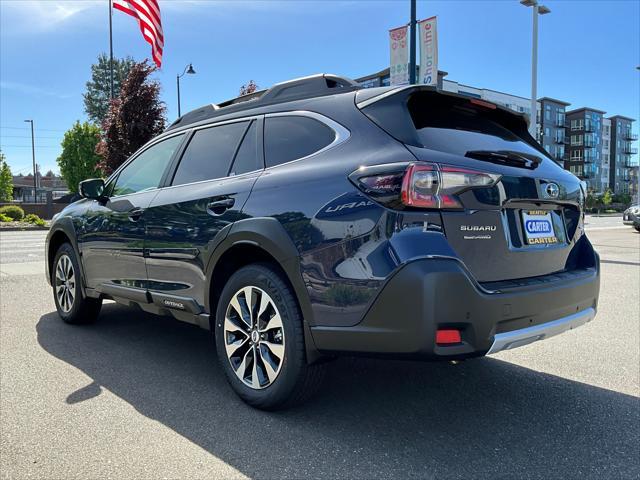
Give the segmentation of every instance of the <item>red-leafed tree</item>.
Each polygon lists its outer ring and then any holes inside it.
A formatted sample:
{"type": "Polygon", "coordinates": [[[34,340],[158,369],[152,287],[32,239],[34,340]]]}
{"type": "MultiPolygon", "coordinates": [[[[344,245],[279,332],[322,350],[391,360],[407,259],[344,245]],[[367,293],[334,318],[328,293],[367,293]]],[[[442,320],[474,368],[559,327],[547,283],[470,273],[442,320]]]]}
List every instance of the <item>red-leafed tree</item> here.
{"type": "Polygon", "coordinates": [[[150,76],[157,69],[146,61],[134,64],[131,68],[128,76],[121,86],[120,96],[112,101],[102,126],[101,139],[95,150],[102,158],[98,166],[106,176],[114,171],[133,153],[151,139],[162,132],[165,127],[165,115],[166,107],[159,97],[161,87],[159,82],[150,76]]]}
{"type": "Polygon", "coordinates": [[[246,84],[241,86],[240,89],[239,94],[240,96],[249,94],[254,92],[259,89],[258,85],[252,80],[251,80],[246,84]]]}

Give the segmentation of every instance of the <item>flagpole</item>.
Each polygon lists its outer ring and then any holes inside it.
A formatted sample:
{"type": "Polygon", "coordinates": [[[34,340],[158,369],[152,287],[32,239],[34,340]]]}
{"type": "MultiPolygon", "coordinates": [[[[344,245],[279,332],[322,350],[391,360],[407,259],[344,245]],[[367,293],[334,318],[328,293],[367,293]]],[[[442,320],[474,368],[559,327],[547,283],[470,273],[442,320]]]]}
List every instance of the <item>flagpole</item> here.
{"type": "Polygon", "coordinates": [[[109,34],[110,56],[110,97],[113,101],[114,95],[114,83],[113,60],[113,52],[112,29],[112,0],[108,0],[109,8],[109,34]]]}

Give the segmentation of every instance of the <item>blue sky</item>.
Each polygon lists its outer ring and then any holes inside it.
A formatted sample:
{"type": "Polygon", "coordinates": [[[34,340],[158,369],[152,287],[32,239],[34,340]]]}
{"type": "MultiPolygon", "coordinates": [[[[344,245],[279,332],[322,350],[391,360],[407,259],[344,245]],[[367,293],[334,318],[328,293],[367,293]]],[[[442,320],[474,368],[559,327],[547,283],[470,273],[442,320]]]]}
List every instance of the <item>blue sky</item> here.
{"type": "MultiPolygon", "coordinates": [[[[169,121],[176,117],[175,76],[191,61],[198,74],[182,78],[182,112],[207,104],[236,96],[240,85],[253,78],[261,88],[294,77],[323,72],[357,77],[388,67],[388,29],[408,22],[409,0],[383,1],[252,1],[160,0],[165,37],[164,66],[157,76],[163,85],[162,96],[167,105],[169,121]]],[[[34,118],[36,129],[36,157],[43,170],[56,169],[62,135],[76,119],[84,120],[82,94],[90,73],[90,66],[100,52],[108,51],[108,0],[0,0],[0,145],[15,173],[31,172],[30,136],[23,119],[34,118]]],[[[640,72],[634,68],[640,64],[640,0],[607,1],[549,0],[544,2],[553,12],[540,18],[539,95],[566,100],[574,107],[589,106],[640,119],[640,72]]],[[[438,15],[440,69],[449,72],[448,78],[466,84],[527,96],[530,88],[531,12],[516,0],[418,1],[418,19],[438,15]]],[[[144,42],[133,19],[120,12],[114,12],[114,52],[117,57],[132,55],[137,61],[151,56],[149,45],[144,42]]]]}

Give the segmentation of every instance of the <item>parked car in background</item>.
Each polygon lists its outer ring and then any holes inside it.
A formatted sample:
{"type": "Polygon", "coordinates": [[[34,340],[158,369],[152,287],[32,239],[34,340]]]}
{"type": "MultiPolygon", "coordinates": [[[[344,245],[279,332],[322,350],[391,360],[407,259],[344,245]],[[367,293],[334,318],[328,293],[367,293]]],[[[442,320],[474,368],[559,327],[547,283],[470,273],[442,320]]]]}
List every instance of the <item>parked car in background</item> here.
{"type": "Polygon", "coordinates": [[[599,291],[599,259],[583,229],[585,192],[577,177],[558,166],[528,133],[526,117],[485,101],[447,93],[425,86],[360,88],[351,80],[331,75],[318,75],[288,82],[217,105],[209,105],[185,115],[136,153],[106,180],[96,179],[80,183],[84,199],[66,208],[53,222],[47,241],[47,274],[60,318],[72,324],[95,321],[103,299],[112,299],[157,314],[167,314],[213,331],[220,364],[235,392],[250,405],[268,410],[301,401],[320,385],[325,360],[341,355],[368,355],[403,359],[448,360],[481,356],[519,347],[582,325],[595,317],[599,291]]]}
{"type": "Polygon", "coordinates": [[[640,204],[638,205],[632,206],[625,210],[623,214],[623,224],[633,226],[636,230],[640,232],[640,204]]]}

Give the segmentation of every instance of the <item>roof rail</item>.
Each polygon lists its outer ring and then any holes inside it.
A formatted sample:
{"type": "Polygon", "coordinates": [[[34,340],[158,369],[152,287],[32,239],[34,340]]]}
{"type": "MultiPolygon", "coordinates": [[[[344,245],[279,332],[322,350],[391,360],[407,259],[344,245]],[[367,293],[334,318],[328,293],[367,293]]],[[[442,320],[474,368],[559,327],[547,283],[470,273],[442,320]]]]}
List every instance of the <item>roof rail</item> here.
{"type": "Polygon", "coordinates": [[[290,101],[352,91],[362,88],[356,82],[348,78],[330,74],[318,74],[278,83],[266,90],[261,90],[244,95],[216,104],[209,104],[187,113],[169,125],[168,130],[186,125],[217,116],[259,106],[275,104],[290,101]]]}

